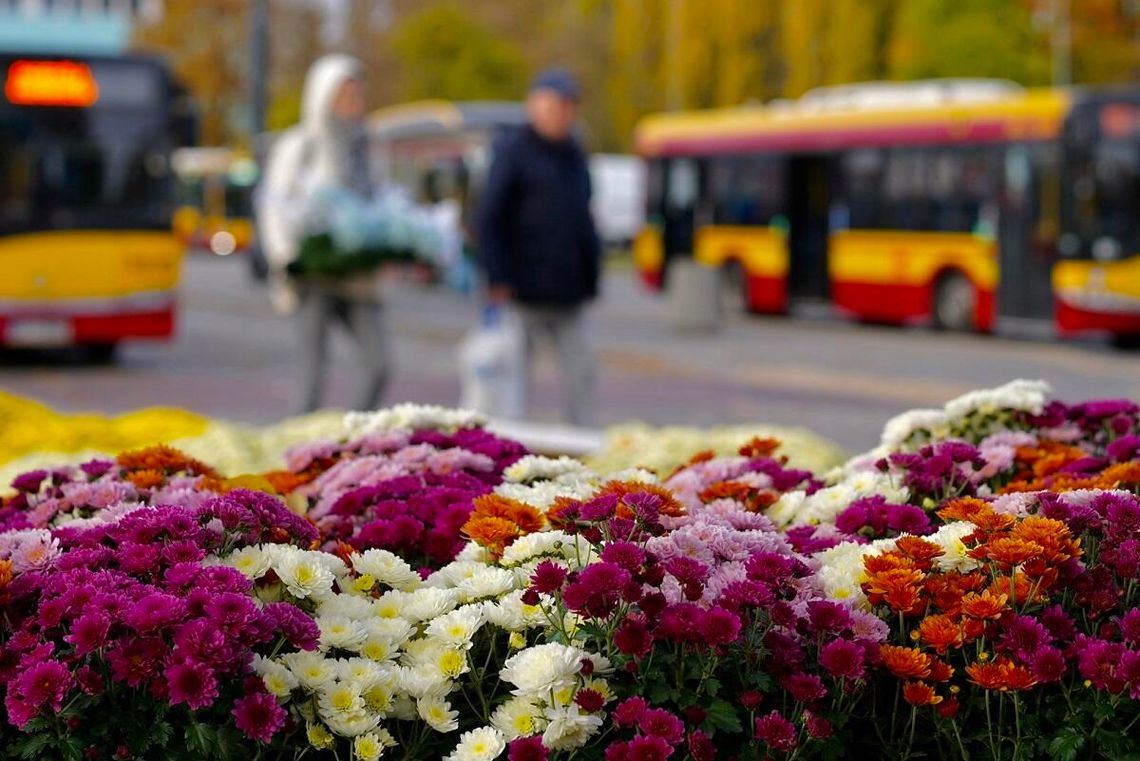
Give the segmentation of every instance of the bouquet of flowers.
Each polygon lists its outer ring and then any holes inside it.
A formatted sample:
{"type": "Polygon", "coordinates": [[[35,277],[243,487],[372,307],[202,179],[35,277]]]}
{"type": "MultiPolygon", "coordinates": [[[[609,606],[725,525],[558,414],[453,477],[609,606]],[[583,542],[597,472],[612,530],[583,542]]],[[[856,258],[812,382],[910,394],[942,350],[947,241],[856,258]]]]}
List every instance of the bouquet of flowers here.
{"type": "Polygon", "coordinates": [[[435,261],[443,244],[442,237],[432,217],[409,202],[404,196],[390,192],[371,199],[343,189],[327,189],[318,193],[305,223],[306,234],[302,240],[297,259],[289,265],[289,272],[295,275],[316,275],[339,277],[372,270],[384,262],[435,261]]]}

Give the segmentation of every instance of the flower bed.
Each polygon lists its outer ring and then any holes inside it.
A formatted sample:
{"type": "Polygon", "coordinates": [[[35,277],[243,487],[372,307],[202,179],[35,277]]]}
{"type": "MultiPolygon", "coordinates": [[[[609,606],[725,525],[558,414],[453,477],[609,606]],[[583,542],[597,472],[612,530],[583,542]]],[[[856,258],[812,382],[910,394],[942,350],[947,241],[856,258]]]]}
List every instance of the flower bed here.
{"type": "Polygon", "coordinates": [[[889,421],[880,446],[824,474],[795,468],[773,440],[755,439],[730,456],[703,454],[666,473],[637,469],[602,475],[576,460],[529,456],[521,445],[486,432],[472,414],[407,406],[347,418],[342,436],[292,448],[283,469],[233,479],[174,449],[155,448],[19,476],[0,510],[0,682],[8,721],[0,729],[0,758],[261,758],[554,759],[900,758],[1129,758],[1140,718],[1140,408],[1127,401],[1051,402],[1044,384],[1017,382],[889,421]]]}

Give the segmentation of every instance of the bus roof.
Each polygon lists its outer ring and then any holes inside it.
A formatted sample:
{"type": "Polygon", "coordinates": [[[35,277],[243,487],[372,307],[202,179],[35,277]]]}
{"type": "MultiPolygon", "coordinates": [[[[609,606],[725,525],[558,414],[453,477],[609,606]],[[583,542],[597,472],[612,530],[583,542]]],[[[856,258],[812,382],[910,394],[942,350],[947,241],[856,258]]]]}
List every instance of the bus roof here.
{"type": "Polygon", "coordinates": [[[500,127],[518,125],[525,122],[525,110],[522,103],[510,101],[480,101],[456,102],[441,100],[429,100],[400,104],[380,109],[371,113],[367,119],[369,132],[375,137],[382,139],[394,139],[442,136],[467,132],[493,130],[500,127]]]}
{"type": "Polygon", "coordinates": [[[873,83],[812,91],[797,101],[777,101],[767,105],[650,115],[641,120],[635,132],[635,150],[647,157],[714,154],[759,151],[827,151],[851,147],[1047,139],[1057,136],[1070,105],[1072,94],[1066,89],[1024,89],[1010,83],[986,80],[937,80],[912,83],[873,83]]]}

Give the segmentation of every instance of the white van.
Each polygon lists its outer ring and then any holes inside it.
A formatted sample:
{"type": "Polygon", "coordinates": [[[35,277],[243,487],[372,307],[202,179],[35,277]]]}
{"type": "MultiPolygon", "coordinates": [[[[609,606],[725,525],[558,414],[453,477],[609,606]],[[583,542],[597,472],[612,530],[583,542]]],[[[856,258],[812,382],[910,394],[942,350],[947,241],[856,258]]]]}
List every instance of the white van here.
{"type": "Polygon", "coordinates": [[[596,154],[590,157],[590,168],[593,191],[592,209],[597,227],[604,246],[609,247],[628,247],[645,222],[645,202],[646,182],[644,162],[636,156],[617,154],[596,154]]]}

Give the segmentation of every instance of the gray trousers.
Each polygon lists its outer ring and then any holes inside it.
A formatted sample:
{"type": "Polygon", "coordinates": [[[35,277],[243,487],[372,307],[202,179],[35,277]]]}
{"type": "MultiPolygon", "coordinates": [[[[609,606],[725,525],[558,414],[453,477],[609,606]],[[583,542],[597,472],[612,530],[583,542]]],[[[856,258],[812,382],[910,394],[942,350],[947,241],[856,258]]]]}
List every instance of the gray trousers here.
{"type": "Polygon", "coordinates": [[[297,317],[300,343],[299,349],[300,385],[298,408],[302,414],[320,408],[327,368],[332,323],[338,322],[347,330],[354,342],[358,361],[362,364],[359,390],[353,410],[369,410],[377,408],[387,386],[391,368],[390,342],[381,305],[373,302],[352,300],[339,295],[318,289],[303,289],[297,317]]]}
{"type": "Polygon", "coordinates": [[[520,369],[527,376],[517,386],[525,395],[518,408],[526,411],[535,349],[541,342],[553,345],[559,363],[563,397],[563,419],[572,425],[585,426],[592,423],[595,398],[596,361],[593,336],[589,329],[585,306],[560,306],[516,305],[526,338],[526,357],[520,369]]]}

